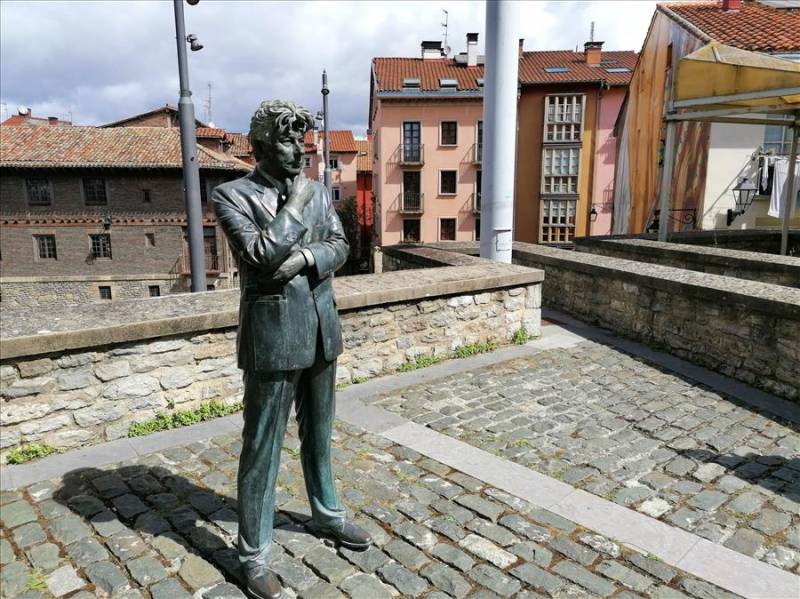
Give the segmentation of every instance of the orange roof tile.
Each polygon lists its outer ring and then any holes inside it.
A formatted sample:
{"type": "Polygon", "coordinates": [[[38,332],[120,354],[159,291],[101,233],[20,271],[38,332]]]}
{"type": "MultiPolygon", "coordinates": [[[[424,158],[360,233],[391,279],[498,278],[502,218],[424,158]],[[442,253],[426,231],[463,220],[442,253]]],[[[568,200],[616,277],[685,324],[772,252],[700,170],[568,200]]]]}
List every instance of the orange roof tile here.
{"type": "Polygon", "coordinates": [[[793,52],[800,51],[800,9],[779,9],[758,2],[744,1],[740,10],[724,11],[720,0],[710,2],[675,3],[658,5],[658,9],[680,22],[682,20],[696,28],[713,40],[745,50],[765,52],[793,52]]]}
{"type": "Polygon", "coordinates": [[[226,138],[232,143],[231,148],[231,153],[235,156],[250,156],[253,151],[249,141],[248,135],[243,133],[236,133],[226,132],[226,138]]]}
{"type": "Polygon", "coordinates": [[[196,134],[198,138],[202,138],[225,139],[225,133],[224,129],[220,128],[204,127],[196,127],[196,134]]]}
{"type": "Polygon", "coordinates": [[[355,143],[358,150],[357,163],[357,172],[371,172],[373,167],[373,144],[371,140],[367,139],[356,139],[355,143]]]}
{"type": "MultiPolygon", "coordinates": [[[[605,80],[614,85],[628,85],[638,55],[632,51],[601,52],[601,65],[591,66],[586,63],[582,52],[562,51],[525,51],[519,62],[519,79],[522,84],[541,84],[565,82],[581,82],[605,80]],[[566,67],[567,72],[549,73],[543,69],[551,67],[566,67]],[[612,70],[626,67],[629,71],[620,73],[612,70]]],[[[398,92],[403,91],[403,80],[412,78],[420,81],[419,89],[423,92],[440,92],[440,79],[456,79],[458,91],[479,91],[478,79],[484,78],[484,65],[469,67],[457,63],[451,58],[433,59],[411,58],[374,58],[373,62],[378,91],[398,92]]]]}
{"type": "MultiPolygon", "coordinates": [[[[182,168],[180,134],[178,128],[142,127],[117,127],[103,128],[78,126],[68,127],[47,127],[3,126],[0,130],[0,167],[27,167],[70,168],[85,167],[120,168],[182,168]]],[[[235,158],[198,145],[197,149],[200,168],[250,170],[251,166],[235,158]]]]}
{"type": "MultiPolygon", "coordinates": [[[[349,130],[336,130],[334,131],[329,131],[330,147],[328,151],[338,153],[354,153],[358,152],[352,132],[349,130]]],[[[306,131],[304,138],[305,152],[316,152],[317,148],[314,142],[314,131],[306,131]]],[[[317,131],[318,137],[321,143],[323,131],[317,131]]]]}
{"type": "Polygon", "coordinates": [[[72,122],[55,118],[51,121],[49,117],[35,117],[29,113],[27,114],[20,114],[14,115],[1,122],[0,125],[10,126],[19,125],[46,125],[67,126],[72,125],[72,122]]]}

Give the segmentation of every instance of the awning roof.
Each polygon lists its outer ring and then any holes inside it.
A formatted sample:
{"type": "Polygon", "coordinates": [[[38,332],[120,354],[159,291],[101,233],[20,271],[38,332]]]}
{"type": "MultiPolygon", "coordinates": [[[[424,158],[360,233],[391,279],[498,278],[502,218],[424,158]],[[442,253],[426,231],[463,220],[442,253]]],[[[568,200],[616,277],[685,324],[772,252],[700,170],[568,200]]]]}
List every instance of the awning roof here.
{"type": "Polygon", "coordinates": [[[800,110],[800,64],[786,59],[740,49],[715,42],[711,43],[684,57],[678,63],[674,85],[673,108],[725,112],[732,114],[752,112],[767,113],[783,113],[800,110]]]}

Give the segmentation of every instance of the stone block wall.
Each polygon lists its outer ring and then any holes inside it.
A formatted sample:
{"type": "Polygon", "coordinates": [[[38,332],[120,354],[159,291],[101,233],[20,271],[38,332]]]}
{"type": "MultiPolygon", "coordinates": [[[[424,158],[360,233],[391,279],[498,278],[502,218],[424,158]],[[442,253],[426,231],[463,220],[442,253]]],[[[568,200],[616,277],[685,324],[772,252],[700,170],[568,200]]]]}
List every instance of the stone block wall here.
{"type": "Polygon", "coordinates": [[[707,246],[696,244],[687,244],[640,239],[605,237],[588,237],[575,239],[575,249],[583,252],[669,266],[720,275],[800,288],[800,257],[784,256],[769,253],[745,251],[722,247],[707,246]]]}
{"type": "MultiPolygon", "coordinates": [[[[0,462],[5,462],[8,450],[23,443],[42,442],[63,450],[125,437],[131,424],[149,419],[159,412],[190,409],[213,398],[228,403],[242,400],[242,375],[236,364],[237,291],[221,291],[83,306],[54,321],[37,312],[8,310],[7,315],[15,325],[3,331],[3,357],[0,363],[0,462]],[[47,325],[49,334],[37,334],[47,325]]],[[[342,278],[335,281],[342,323],[345,351],[339,360],[338,383],[348,383],[396,371],[400,365],[421,355],[442,356],[462,346],[489,340],[504,345],[523,325],[533,337],[539,334],[542,272],[510,265],[479,264],[464,268],[452,267],[342,278]]]]}
{"type": "Polygon", "coordinates": [[[627,260],[517,243],[514,252],[514,262],[545,269],[544,304],[619,333],[790,400],[800,403],[800,290],[785,287],[627,260]]]}

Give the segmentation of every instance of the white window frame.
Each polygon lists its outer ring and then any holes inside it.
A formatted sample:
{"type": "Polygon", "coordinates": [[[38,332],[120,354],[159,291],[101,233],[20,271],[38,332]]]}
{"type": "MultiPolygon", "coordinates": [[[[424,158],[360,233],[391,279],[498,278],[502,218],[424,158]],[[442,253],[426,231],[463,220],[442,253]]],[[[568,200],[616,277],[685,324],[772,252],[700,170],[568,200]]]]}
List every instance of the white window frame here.
{"type": "Polygon", "coordinates": [[[58,261],[58,252],[57,239],[55,233],[51,232],[32,232],[32,237],[34,248],[34,262],[41,262],[58,261]],[[40,253],[39,238],[42,237],[53,237],[53,250],[54,256],[50,257],[42,257],[40,253]]]}
{"type": "Polygon", "coordinates": [[[457,196],[458,192],[458,169],[439,169],[438,174],[438,195],[452,197],[457,196]],[[442,191],[442,172],[455,172],[455,191],[451,192],[446,192],[442,191]]]}
{"type": "Polygon", "coordinates": [[[332,186],[331,189],[331,196],[332,202],[337,203],[341,201],[341,188],[338,186],[332,186]]]}
{"type": "Polygon", "coordinates": [[[437,218],[438,229],[437,233],[438,233],[437,237],[438,241],[457,241],[458,225],[458,220],[457,216],[443,216],[437,218]],[[444,240],[442,237],[442,220],[453,220],[455,223],[454,234],[454,238],[451,240],[444,240]]]}
{"type": "Polygon", "coordinates": [[[578,198],[551,197],[541,199],[540,207],[539,228],[538,237],[540,244],[562,244],[571,242],[575,236],[577,222],[578,198]],[[546,204],[551,205],[547,207],[551,213],[553,206],[563,204],[566,208],[567,223],[563,225],[555,224],[550,224],[546,225],[549,232],[556,231],[568,231],[561,239],[552,239],[552,234],[548,235],[549,239],[545,239],[545,225],[544,221],[546,204]],[[572,225],[569,224],[570,208],[571,204],[573,221],[572,225]]]}
{"type": "Polygon", "coordinates": [[[585,118],[586,98],[585,94],[549,94],[544,97],[543,143],[582,143],[583,135],[585,118]],[[554,132],[562,131],[560,138],[556,132],[550,140],[551,125],[554,132]],[[580,112],[575,109],[578,99],[580,100],[580,112]],[[556,118],[560,115],[566,116],[568,112],[571,118],[556,118]],[[570,131],[570,136],[566,137],[562,133],[570,131]],[[569,110],[562,110],[566,106],[570,106],[569,110]],[[553,107],[553,115],[551,116],[551,107],[553,107]]]}
{"type": "Polygon", "coordinates": [[[304,156],[303,168],[311,168],[312,164],[311,157],[309,156],[304,156]]]}
{"type": "Polygon", "coordinates": [[[334,156],[330,156],[329,161],[329,168],[332,170],[340,170],[341,168],[338,154],[334,156]]]}
{"type": "Polygon", "coordinates": [[[581,169],[581,153],[582,147],[578,145],[545,145],[542,149],[542,155],[540,192],[543,196],[562,195],[577,196],[579,192],[581,169]],[[560,154],[564,152],[567,152],[567,160],[568,168],[565,174],[554,174],[552,170],[556,154],[560,154]],[[567,179],[567,190],[560,189],[553,191],[553,181],[547,181],[550,179],[567,179]],[[573,151],[575,153],[577,165],[574,173],[570,172],[573,163],[572,156],[573,151]],[[550,168],[552,173],[548,174],[548,155],[552,155],[550,168]],[[574,190],[569,189],[569,179],[574,179],[574,190]]]}
{"type": "Polygon", "coordinates": [[[439,145],[443,147],[455,147],[458,145],[459,131],[459,124],[457,120],[439,120],[439,145]],[[456,127],[456,133],[455,138],[456,138],[454,143],[443,143],[443,123],[454,123],[456,127]]]}

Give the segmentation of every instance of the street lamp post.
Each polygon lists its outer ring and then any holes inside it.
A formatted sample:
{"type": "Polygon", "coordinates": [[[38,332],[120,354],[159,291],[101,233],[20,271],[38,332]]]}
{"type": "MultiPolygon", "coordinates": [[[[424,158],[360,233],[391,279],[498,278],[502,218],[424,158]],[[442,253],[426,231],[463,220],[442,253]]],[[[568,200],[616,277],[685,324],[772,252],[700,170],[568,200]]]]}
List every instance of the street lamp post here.
{"type": "Polygon", "coordinates": [[[327,73],[323,69],[322,80],[322,87],[321,91],[323,98],[323,144],[324,166],[324,184],[327,190],[329,197],[332,197],[331,174],[329,148],[329,128],[328,105],[328,99],[329,91],[327,81],[327,73]]]}
{"type": "Polygon", "coordinates": [[[191,50],[196,51],[202,48],[193,34],[187,38],[185,31],[183,0],[173,0],[174,8],[180,87],[180,98],[178,102],[184,185],[185,205],[187,218],[188,240],[191,275],[191,292],[207,291],[206,278],[199,169],[197,154],[194,106],[192,101],[189,86],[186,44],[191,42],[191,50]]]}

